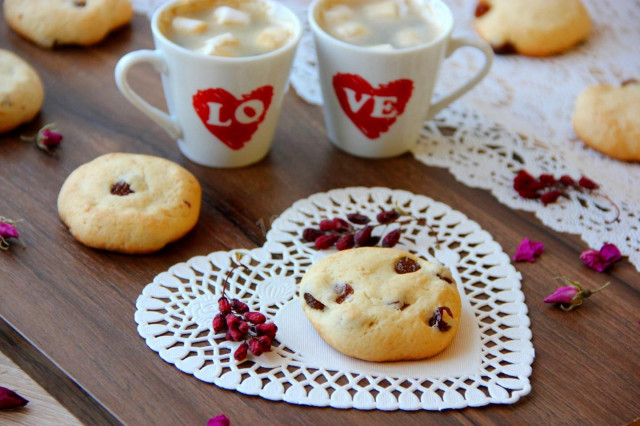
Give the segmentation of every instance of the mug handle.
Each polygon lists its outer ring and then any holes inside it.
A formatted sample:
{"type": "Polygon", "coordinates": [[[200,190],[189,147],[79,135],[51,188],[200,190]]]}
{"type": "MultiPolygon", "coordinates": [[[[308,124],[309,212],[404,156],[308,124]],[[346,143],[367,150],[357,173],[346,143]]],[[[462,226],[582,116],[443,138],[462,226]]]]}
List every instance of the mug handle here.
{"type": "Polygon", "coordinates": [[[470,80],[448,95],[431,105],[428,112],[427,120],[429,120],[449,104],[456,100],[476,85],[488,74],[493,62],[494,54],[490,46],[485,42],[467,37],[457,37],[450,39],[445,56],[447,59],[453,52],[462,47],[473,47],[481,51],[485,57],[485,61],[484,65],[470,80]]]}
{"type": "Polygon", "coordinates": [[[138,50],[124,55],[118,62],[115,68],[115,78],[117,86],[121,93],[137,108],[159,125],[173,138],[177,140],[182,138],[182,131],[176,120],[168,114],[151,105],[131,89],[127,79],[128,73],[131,67],[139,63],[150,63],[158,73],[165,74],[168,72],[166,64],[160,52],[156,50],[138,50]]]}

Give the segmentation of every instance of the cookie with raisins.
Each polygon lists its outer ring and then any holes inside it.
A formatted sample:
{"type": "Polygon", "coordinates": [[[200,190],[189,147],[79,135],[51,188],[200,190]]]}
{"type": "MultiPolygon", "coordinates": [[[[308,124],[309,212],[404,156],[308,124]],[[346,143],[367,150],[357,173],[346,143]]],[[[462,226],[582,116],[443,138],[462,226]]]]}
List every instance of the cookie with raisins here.
{"type": "Polygon", "coordinates": [[[335,349],[349,356],[370,361],[390,361],[422,359],[434,356],[444,350],[452,341],[458,329],[461,316],[461,299],[456,285],[449,270],[442,265],[424,260],[408,252],[392,248],[364,247],[337,252],[319,261],[308,270],[300,283],[300,297],[303,311],[321,337],[335,349]]]}

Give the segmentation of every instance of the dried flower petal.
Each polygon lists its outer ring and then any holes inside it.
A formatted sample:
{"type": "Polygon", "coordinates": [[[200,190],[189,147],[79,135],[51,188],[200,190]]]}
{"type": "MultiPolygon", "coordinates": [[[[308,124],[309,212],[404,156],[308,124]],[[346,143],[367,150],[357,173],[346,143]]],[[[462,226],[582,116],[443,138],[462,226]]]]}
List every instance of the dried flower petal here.
{"type": "Polygon", "coordinates": [[[207,425],[208,426],[231,426],[230,420],[224,415],[219,415],[215,417],[208,420],[207,425]]]}
{"type": "Polygon", "coordinates": [[[534,242],[529,239],[525,237],[519,245],[513,258],[515,262],[522,261],[534,262],[536,257],[538,257],[544,250],[544,245],[540,242],[534,242]]]}
{"type": "Polygon", "coordinates": [[[587,266],[600,272],[603,272],[616,262],[621,259],[622,256],[618,248],[613,244],[608,243],[603,245],[599,251],[591,250],[587,250],[581,253],[580,257],[587,266]]]}
{"type": "Polygon", "coordinates": [[[11,409],[22,407],[26,405],[29,401],[24,398],[15,392],[7,388],[0,386],[0,410],[11,409]]]}

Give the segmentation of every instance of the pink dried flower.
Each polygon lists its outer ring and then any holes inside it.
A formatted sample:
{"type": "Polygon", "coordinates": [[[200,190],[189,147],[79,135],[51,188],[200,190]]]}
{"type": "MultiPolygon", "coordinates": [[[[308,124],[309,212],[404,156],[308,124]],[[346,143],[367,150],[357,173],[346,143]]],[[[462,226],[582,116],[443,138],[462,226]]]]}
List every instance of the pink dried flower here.
{"type": "Polygon", "coordinates": [[[606,288],[610,284],[608,283],[593,291],[583,288],[580,283],[571,280],[567,278],[561,278],[565,283],[569,285],[558,288],[555,292],[548,296],[543,301],[546,303],[554,303],[559,305],[564,311],[570,311],[582,305],[584,299],[606,288]]]}
{"type": "Polygon", "coordinates": [[[614,263],[621,259],[621,254],[618,248],[614,244],[606,243],[601,248],[599,251],[593,250],[587,250],[581,253],[580,257],[587,266],[600,272],[605,271],[614,263]]]}
{"type": "Polygon", "coordinates": [[[15,392],[7,388],[0,386],[0,410],[13,409],[25,406],[29,401],[24,398],[15,392]]]}
{"type": "Polygon", "coordinates": [[[215,417],[208,420],[207,425],[208,426],[231,426],[230,420],[224,415],[219,415],[215,417]]]}
{"type": "Polygon", "coordinates": [[[536,257],[538,257],[544,250],[544,245],[540,242],[532,242],[529,238],[525,237],[519,245],[513,258],[515,262],[522,261],[534,262],[536,257]]]}
{"type": "Polygon", "coordinates": [[[10,240],[15,240],[21,242],[19,238],[19,233],[17,229],[14,225],[14,221],[10,219],[0,216],[0,250],[5,250],[9,249],[10,245],[10,240]]]}
{"type": "Polygon", "coordinates": [[[46,125],[38,131],[37,135],[29,137],[21,136],[21,139],[25,141],[35,142],[38,147],[43,150],[49,153],[53,152],[54,149],[60,146],[63,138],[63,136],[57,129],[55,123],[51,123],[46,125]]]}

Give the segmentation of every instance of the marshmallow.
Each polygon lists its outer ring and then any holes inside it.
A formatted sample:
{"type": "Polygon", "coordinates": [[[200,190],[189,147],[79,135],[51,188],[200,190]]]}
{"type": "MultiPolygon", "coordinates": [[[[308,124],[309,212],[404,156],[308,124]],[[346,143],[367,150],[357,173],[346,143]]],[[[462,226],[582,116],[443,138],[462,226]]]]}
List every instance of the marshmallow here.
{"type": "Polygon", "coordinates": [[[214,37],[206,41],[205,44],[201,48],[197,49],[197,52],[203,54],[213,56],[223,56],[228,57],[235,56],[231,50],[227,47],[233,46],[237,46],[240,41],[229,32],[227,32],[214,37]]]}
{"type": "Polygon", "coordinates": [[[338,37],[345,40],[350,40],[363,37],[371,33],[370,32],[369,29],[364,25],[358,22],[352,21],[347,21],[335,27],[335,32],[338,37]]]}
{"type": "Polygon", "coordinates": [[[291,33],[288,29],[280,27],[269,27],[260,32],[256,39],[256,44],[261,47],[270,50],[274,50],[285,44],[291,36],[291,33]]]}
{"type": "Polygon", "coordinates": [[[204,32],[207,28],[208,24],[205,21],[178,16],[173,19],[172,24],[172,29],[178,33],[187,34],[195,34],[204,32]]]}
{"type": "Polygon", "coordinates": [[[216,23],[222,25],[247,25],[251,23],[250,14],[227,6],[219,6],[214,12],[213,18],[216,23]]]}
{"type": "Polygon", "coordinates": [[[325,24],[330,26],[334,26],[349,20],[353,18],[354,14],[354,11],[346,5],[338,4],[322,12],[325,24]]]}
{"type": "Polygon", "coordinates": [[[390,0],[379,3],[375,3],[365,6],[364,11],[365,15],[370,19],[396,19],[399,17],[398,10],[396,4],[393,0],[390,0]]]}
{"type": "Polygon", "coordinates": [[[393,41],[395,45],[402,48],[415,46],[424,42],[425,39],[420,32],[413,28],[406,28],[397,32],[394,36],[393,41]]]}

